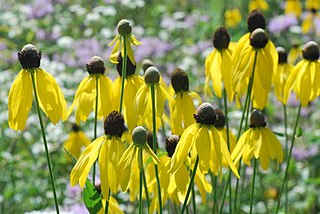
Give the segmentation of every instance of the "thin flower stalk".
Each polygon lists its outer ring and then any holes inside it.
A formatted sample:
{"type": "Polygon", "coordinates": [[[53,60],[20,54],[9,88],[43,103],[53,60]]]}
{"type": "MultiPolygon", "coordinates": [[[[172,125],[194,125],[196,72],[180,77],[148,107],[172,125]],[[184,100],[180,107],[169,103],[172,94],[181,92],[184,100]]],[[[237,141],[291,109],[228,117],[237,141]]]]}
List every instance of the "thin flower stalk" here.
{"type": "MultiPolygon", "coordinates": [[[[121,84],[120,101],[120,106],[119,111],[121,114],[122,110],[123,101],[124,91],[124,87],[125,81],[127,74],[126,76],[127,64],[127,46],[125,45],[123,46],[124,50],[124,55],[122,63],[122,75],[121,84]]],[[[123,35],[123,40],[124,44],[126,44],[127,38],[127,36],[125,35],[123,35]]]]}
{"type": "MultiPolygon", "coordinates": [[[[98,79],[99,77],[97,73],[96,76],[96,90],[95,103],[96,103],[95,107],[94,124],[94,139],[93,139],[94,141],[97,137],[97,122],[98,108],[98,104],[99,90],[98,79]]],[[[93,185],[95,185],[95,181],[96,167],[96,161],[93,166],[93,172],[92,177],[93,185]]],[[[107,207],[107,203],[106,206],[107,207]]],[[[107,208],[105,209],[107,210],[107,208]]]]}
{"type": "Polygon", "coordinates": [[[143,158],[142,151],[143,151],[141,147],[142,146],[139,146],[138,157],[138,163],[140,172],[139,183],[139,214],[143,213],[142,212],[143,205],[142,204],[142,193],[143,179],[144,175],[143,166],[143,158]]]}
{"type": "Polygon", "coordinates": [[[38,95],[35,82],[34,72],[35,72],[33,68],[30,73],[31,75],[33,90],[35,98],[37,111],[41,129],[43,139],[46,155],[48,166],[51,182],[52,187],[53,191],[56,213],[59,214],[59,207],[56,192],[56,190],[54,176],[52,169],[52,166],[49,154],[46,137],[44,130],[44,127],[40,110],[39,100],[38,99],[38,95]]]}

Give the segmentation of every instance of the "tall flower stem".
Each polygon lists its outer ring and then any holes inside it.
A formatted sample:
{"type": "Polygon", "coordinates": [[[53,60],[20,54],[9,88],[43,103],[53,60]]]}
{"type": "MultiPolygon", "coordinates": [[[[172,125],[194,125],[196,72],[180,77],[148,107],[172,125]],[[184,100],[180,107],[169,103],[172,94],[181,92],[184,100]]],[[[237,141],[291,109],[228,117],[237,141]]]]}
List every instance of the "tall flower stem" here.
{"type": "MultiPolygon", "coordinates": [[[[251,97],[254,80],[255,66],[256,68],[257,59],[258,55],[258,51],[256,48],[255,53],[253,67],[251,76],[249,82],[248,87],[245,104],[242,114],[239,131],[237,137],[237,141],[238,141],[241,135],[242,127],[244,119],[245,117],[245,129],[247,129],[248,123],[249,114],[251,101],[251,97]]],[[[239,184],[239,179],[237,179],[236,183],[234,201],[234,210],[236,213],[237,209],[237,199],[239,184]]],[[[239,171],[241,167],[241,160],[240,158],[238,170],[239,171]]]]}
{"type": "Polygon", "coordinates": [[[182,207],[181,214],[183,214],[186,208],[189,196],[194,182],[194,180],[196,173],[199,161],[199,157],[197,156],[194,167],[192,171],[192,172],[189,184],[186,195],[184,202],[182,207]]]}
{"type": "Polygon", "coordinates": [[[105,208],[105,210],[104,214],[108,214],[109,206],[109,202],[111,193],[110,189],[109,189],[107,198],[105,208]]]}
{"type": "MultiPolygon", "coordinates": [[[[224,108],[225,120],[227,136],[227,144],[229,152],[231,152],[230,147],[230,141],[229,128],[228,111],[228,107],[227,96],[225,88],[223,90],[224,104],[224,108]]],[[[232,196],[231,181],[231,177],[227,180],[229,181],[229,213],[232,214],[232,196]]],[[[231,175],[231,173],[230,172],[230,177],[231,175]]]]}
{"type": "Polygon", "coordinates": [[[291,158],[293,146],[295,139],[295,137],[299,121],[301,109],[301,103],[299,106],[296,120],[293,132],[293,134],[290,147],[288,156],[287,161],[287,163],[283,180],[280,191],[278,197],[277,205],[275,214],[276,213],[278,213],[281,201],[281,196],[284,189],[285,184],[287,181],[288,174],[288,170],[290,165],[291,158]]]}
{"type": "Polygon", "coordinates": [[[196,214],[196,203],[195,196],[195,192],[194,183],[192,186],[192,201],[193,209],[193,213],[196,214]]]}
{"type": "Polygon", "coordinates": [[[124,86],[126,77],[127,57],[127,49],[126,44],[127,36],[125,35],[123,36],[124,50],[124,54],[122,63],[122,67],[121,84],[120,101],[120,108],[119,112],[121,113],[122,112],[123,102],[124,90],[124,86]]]}
{"type": "MultiPolygon", "coordinates": [[[[99,87],[98,81],[99,79],[99,74],[94,75],[96,76],[96,92],[95,103],[95,107],[94,124],[94,141],[97,137],[97,121],[98,109],[99,87]]],[[[93,166],[93,172],[92,177],[93,185],[95,185],[95,181],[96,167],[96,161],[93,166]]]]}
{"type": "Polygon", "coordinates": [[[30,72],[32,80],[33,90],[34,93],[37,110],[38,115],[41,129],[43,139],[46,155],[48,166],[51,182],[52,187],[53,191],[56,213],[59,214],[59,209],[57,197],[56,192],[54,177],[52,170],[52,166],[49,154],[46,137],[44,129],[44,127],[40,110],[40,108],[37,90],[35,82],[34,72],[36,71],[32,70],[30,72]]]}
{"type": "Polygon", "coordinates": [[[217,179],[211,171],[210,174],[210,175],[213,188],[213,201],[212,214],[218,213],[217,206],[218,206],[217,199],[217,179]]]}
{"type": "MultiPolygon", "coordinates": [[[[224,203],[227,191],[229,189],[228,187],[230,186],[231,174],[231,169],[230,171],[229,169],[227,182],[224,188],[222,199],[222,201],[220,207],[219,214],[222,214],[223,212],[224,203]]],[[[231,201],[228,203],[230,203],[229,206],[231,206],[231,201]]]]}
{"type": "Polygon", "coordinates": [[[143,175],[144,177],[143,170],[143,162],[142,149],[139,145],[138,156],[138,160],[139,164],[138,162],[140,172],[139,183],[139,214],[143,213],[142,212],[142,195],[143,175]]]}
{"type": "MultiPolygon", "coordinates": [[[[153,129],[153,150],[156,155],[157,153],[156,149],[157,151],[156,143],[157,145],[156,126],[156,113],[155,96],[155,88],[154,84],[151,84],[150,87],[151,91],[152,107],[152,111],[153,129]]],[[[155,164],[154,163],[156,179],[157,183],[158,192],[159,202],[159,206],[160,214],[162,214],[162,204],[161,191],[160,178],[159,180],[158,166],[155,164]]]]}
{"type": "MultiPolygon", "coordinates": [[[[285,137],[285,159],[286,163],[288,159],[288,134],[287,130],[288,124],[287,126],[288,120],[287,113],[287,109],[285,104],[283,104],[284,123],[284,125],[285,131],[284,129],[285,137]]],[[[288,213],[288,183],[286,180],[285,187],[285,213],[288,213]]]]}
{"type": "Polygon", "coordinates": [[[254,193],[255,183],[256,171],[257,165],[257,161],[254,157],[254,163],[253,170],[254,168],[253,174],[251,188],[250,204],[250,209],[249,213],[251,214],[252,212],[253,201],[254,193]]]}
{"type": "Polygon", "coordinates": [[[143,168],[142,167],[143,177],[143,183],[146,197],[148,209],[149,209],[150,205],[150,201],[149,197],[147,184],[146,179],[145,172],[143,168]]]}

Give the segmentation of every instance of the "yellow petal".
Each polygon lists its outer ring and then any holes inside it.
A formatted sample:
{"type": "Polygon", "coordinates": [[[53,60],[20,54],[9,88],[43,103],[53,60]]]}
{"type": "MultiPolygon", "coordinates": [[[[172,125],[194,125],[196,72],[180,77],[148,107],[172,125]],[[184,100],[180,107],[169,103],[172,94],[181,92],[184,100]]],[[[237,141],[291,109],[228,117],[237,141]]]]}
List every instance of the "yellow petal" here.
{"type": "Polygon", "coordinates": [[[111,63],[116,64],[118,64],[118,56],[121,49],[119,48],[121,48],[120,45],[121,41],[120,38],[117,37],[116,43],[115,44],[112,50],[109,58],[111,62],[111,63]]]}
{"type": "Polygon", "coordinates": [[[113,87],[111,79],[103,75],[99,75],[99,79],[98,92],[99,96],[98,103],[98,118],[105,117],[112,111],[112,101],[113,87]]]}
{"type": "Polygon", "coordinates": [[[8,119],[9,127],[17,131],[22,130],[25,128],[26,121],[28,116],[28,112],[29,112],[32,106],[32,88],[33,90],[32,83],[30,74],[26,69],[22,69],[17,76],[14,81],[10,89],[8,97],[8,119]]]}
{"type": "Polygon", "coordinates": [[[211,150],[211,140],[210,140],[208,128],[205,126],[201,126],[200,128],[195,135],[193,139],[195,141],[195,145],[199,159],[199,167],[202,173],[203,172],[207,172],[209,168],[210,153],[208,155],[208,151],[210,152],[211,150]]]}

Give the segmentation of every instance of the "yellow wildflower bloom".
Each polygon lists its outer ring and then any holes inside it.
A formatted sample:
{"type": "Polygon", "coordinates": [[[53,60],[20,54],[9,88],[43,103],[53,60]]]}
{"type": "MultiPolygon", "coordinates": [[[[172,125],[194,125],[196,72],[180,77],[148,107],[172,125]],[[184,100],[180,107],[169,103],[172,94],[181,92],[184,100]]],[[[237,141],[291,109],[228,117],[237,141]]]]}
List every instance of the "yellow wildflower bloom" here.
{"type": "Polygon", "coordinates": [[[251,115],[250,121],[251,123],[250,127],[247,131],[243,133],[236,145],[231,155],[232,159],[236,164],[240,160],[241,156],[243,161],[246,165],[250,166],[250,161],[253,157],[256,159],[260,159],[260,163],[263,170],[267,170],[269,166],[270,159],[276,159],[279,165],[283,160],[283,152],[281,144],[277,138],[270,129],[266,127],[266,124],[264,116],[262,112],[258,110],[254,110],[251,115]]]}
{"type": "Polygon", "coordinates": [[[318,0],[306,0],[305,6],[307,10],[315,9],[316,10],[320,9],[320,1],[318,0]]]}
{"type": "Polygon", "coordinates": [[[71,155],[77,159],[78,159],[81,153],[83,148],[87,147],[91,142],[90,141],[83,131],[75,124],[73,124],[71,133],[70,133],[68,138],[64,143],[64,147],[71,155]]]}
{"type": "Polygon", "coordinates": [[[300,61],[300,58],[302,58],[302,51],[300,45],[296,44],[293,44],[292,47],[289,52],[288,57],[288,63],[294,65],[299,61],[300,61]]]}
{"type": "Polygon", "coordinates": [[[249,5],[249,11],[256,10],[254,9],[264,10],[268,10],[269,8],[269,6],[267,2],[265,1],[267,0],[250,0],[249,5]]]}
{"type": "Polygon", "coordinates": [[[253,104],[254,108],[262,109],[266,106],[268,99],[268,93],[270,92],[271,88],[272,79],[277,67],[278,57],[276,49],[274,45],[268,38],[263,29],[257,28],[253,33],[244,35],[239,41],[233,54],[234,71],[233,82],[234,89],[236,93],[241,93],[246,85],[247,86],[252,75],[254,63],[256,52],[257,52],[252,90],[253,104]],[[255,45],[254,39],[260,37],[264,37],[263,41],[257,40],[256,39],[257,43],[255,45]]]}
{"type": "Polygon", "coordinates": [[[238,8],[234,8],[232,9],[226,10],[225,15],[224,13],[226,27],[231,27],[231,28],[235,27],[241,22],[242,18],[241,12],[238,8]]]}
{"type": "Polygon", "coordinates": [[[277,49],[279,57],[279,61],[276,72],[274,76],[274,81],[273,79],[274,85],[274,91],[277,98],[281,103],[286,104],[284,100],[283,101],[284,90],[287,79],[289,75],[293,69],[293,65],[289,64],[287,61],[287,54],[283,48],[282,47],[278,47],[277,49]]]}
{"type": "MultiPolygon", "coordinates": [[[[137,92],[143,83],[143,79],[139,76],[135,74],[135,72],[136,66],[132,63],[130,59],[128,60],[127,61],[127,70],[126,72],[127,76],[124,83],[123,106],[123,113],[126,123],[128,126],[129,131],[131,132],[138,123],[139,115],[136,113],[134,104],[134,100],[137,93],[137,92]]],[[[114,110],[116,110],[120,108],[120,96],[121,86],[122,76],[121,78],[122,72],[122,58],[120,54],[118,58],[118,59],[120,63],[117,64],[117,70],[120,76],[115,79],[113,83],[113,103],[112,105],[114,110]]]]}
{"type": "Polygon", "coordinates": [[[109,45],[110,46],[114,45],[111,54],[109,58],[112,63],[117,64],[118,64],[118,56],[121,51],[122,58],[123,56],[124,58],[124,46],[126,47],[127,53],[129,58],[134,65],[136,64],[134,56],[131,45],[135,45],[136,46],[142,44],[140,41],[138,41],[132,33],[132,28],[130,25],[128,20],[124,19],[122,19],[118,24],[117,28],[118,30],[118,34],[109,45]],[[125,44],[123,44],[124,42],[124,37],[126,38],[125,40],[125,44]]]}
{"type": "Polygon", "coordinates": [[[170,168],[170,172],[173,173],[177,171],[183,164],[186,160],[190,152],[191,158],[191,166],[193,166],[198,155],[199,158],[199,167],[201,172],[205,173],[208,171],[210,159],[217,158],[219,166],[219,172],[222,172],[222,162],[223,156],[227,162],[231,169],[238,178],[239,176],[238,172],[234,164],[231,159],[227,146],[223,138],[214,126],[216,119],[216,114],[214,109],[212,105],[208,103],[204,103],[200,105],[195,116],[196,123],[192,124],[184,131],[178,144],[175,152],[172,157],[170,168]],[[215,154],[210,151],[213,146],[215,149],[215,154]]]}
{"type": "Polygon", "coordinates": [[[84,186],[91,168],[95,161],[97,161],[100,169],[101,183],[101,190],[104,197],[107,197],[109,193],[109,189],[114,193],[118,191],[119,184],[124,192],[127,188],[129,179],[129,175],[130,171],[126,170],[119,170],[118,165],[120,159],[125,149],[124,143],[122,142],[121,137],[125,129],[124,120],[121,114],[113,110],[108,116],[105,121],[105,135],[98,138],[91,143],[83,152],[77,161],[71,172],[70,179],[71,186],[75,186],[78,182],[81,188],[85,187],[84,186]]]}
{"type": "Polygon", "coordinates": [[[165,104],[165,100],[169,100],[169,104],[175,103],[174,101],[166,90],[165,86],[158,82],[160,78],[159,70],[152,66],[147,69],[147,70],[144,76],[145,83],[140,87],[136,95],[135,100],[135,109],[140,117],[141,123],[146,125],[146,126],[150,131],[152,128],[152,109],[151,88],[150,88],[153,84],[155,93],[156,120],[156,131],[160,128],[162,116],[163,116],[165,104]]]}
{"type": "Polygon", "coordinates": [[[40,107],[49,118],[52,123],[56,125],[60,119],[64,121],[67,117],[67,108],[64,96],[54,77],[46,71],[40,67],[41,54],[34,45],[28,44],[17,54],[22,67],[22,69],[15,79],[10,89],[8,97],[8,119],[9,127],[17,131],[22,131],[25,127],[28,114],[32,106],[33,94],[32,74],[34,76],[34,80],[40,107]]]}
{"type": "Polygon", "coordinates": [[[300,0],[287,0],[285,4],[285,14],[288,15],[293,14],[298,17],[300,17],[302,12],[302,8],[300,0]]]}
{"type": "Polygon", "coordinates": [[[172,114],[171,121],[170,119],[172,129],[172,133],[177,135],[181,135],[184,129],[186,128],[194,122],[193,115],[197,111],[194,104],[194,100],[197,100],[200,104],[202,101],[200,97],[196,92],[189,91],[189,82],[187,74],[185,71],[177,67],[173,72],[171,76],[171,82],[174,93],[174,101],[176,102],[171,105],[175,105],[175,107],[171,113],[172,114]]]}
{"type": "MultiPolygon", "coordinates": [[[[109,198],[108,213],[113,214],[124,214],[124,212],[122,211],[118,202],[114,197],[110,196],[109,198]]],[[[104,214],[105,212],[105,208],[107,199],[106,198],[102,198],[102,206],[103,206],[101,210],[97,213],[100,214],[104,214]]]]}
{"type": "MultiPolygon", "coordinates": [[[[228,100],[231,102],[233,99],[234,94],[232,84],[232,47],[234,47],[234,44],[230,44],[230,36],[224,27],[220,27],[215,31],[213,40],[213,44],[215,48],[208,56],[205,61],[205,69],[206,79],[210,79],[212,82],[214,92],[218,98],[222,98],[223,85],[225,89],[228,96],[228,100]]],[[[208,81],[205,82],[208,83],[208,81]]]]}
{"type": "Polygon", "coordinates": [[[320,67],[319,54],[319,50],[318,46],[316,42],[311,41],[306,44],[303,50],[303,59],[295,66],[293,70],[289,75],[287,82],[284,89],[284,97],[283,99],[285,103],[287,102],[289,95],[292,89],[294,91],[302,106],[305,107],[312,101],[316,99],[320,94],[320,67]]]}
{"type": "Polygon", "coordinates": [[[80,83],[76,92],[74,100],[70,107],[68,111],[68,115],[69,117],[75,107],[75,113],[76,123],[78,124],[82,121],[86,121],[91,111],[95,111],[96,101],[96,93],[98,93],[98,102],[97,117],[99,118],[106,117],[112,110],[112,96],[113,88],[111,79],[104,75],[105,68],[102,58],[95,56],[89,62],[86,66],[89,76],[85,77],[80,83]],[[98,91],[95,90],[98,84],[98,91]]]}
{"type": "Polygon", "coordinates": [[[310,32],[319,34],[318,30],[316,28],[316,20],[319,20],[320,18],[320,16],[315,9],[311,9],[304,18],[302,22],[302,27],[301,25],[302,31],[302,33],[306,34],[310,33],[310,32]]]}

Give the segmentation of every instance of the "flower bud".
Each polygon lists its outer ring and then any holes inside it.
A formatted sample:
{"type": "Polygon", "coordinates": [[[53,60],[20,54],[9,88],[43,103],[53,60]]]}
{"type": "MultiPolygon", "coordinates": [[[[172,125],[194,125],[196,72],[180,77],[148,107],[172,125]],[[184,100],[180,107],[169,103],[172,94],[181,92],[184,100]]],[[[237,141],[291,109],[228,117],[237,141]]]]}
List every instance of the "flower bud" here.
{"type": "Polygon", "coordinates": [[[249,32],[252,33],[255,29],[260,28],[265,29],[266,25],[266,21],[264,16],[263,15],[259,10],[256,9],[252,11],[251,12],[248,17],[247,22],[247,27],[249,32]]]}
{"type": "Polygon", "coordinates": [[[142,68],[144,72],[145,73],[148,68],[155,65],[154,64],[150,59],[144,59],[142,62],[142,68]]]}
{"type": "Polygon", "coordinates": [[[213,44],[215,48],[219,50],[226,49],[228,48],[230,41],[230,36],[226,29],[224,27],[220,27],[215,31],[213,39],[213,44]]]}
{"type": "Polygon", "coordinates": [[[135,127],[132,133],[132,138],[133,142],[137,145],[143,145],[147,143],[148,134],[147,130],[143,127],[142,126],[139,126],[135,127]]]}
{"type": "Polygon", "coordinates": [[[194,117],[197,123],[204,125],[214,125],[216,121],[217,117],[215,110],[215,108],[209,103],[205,102],[198,107],[197,112],[198,113],[194,114],[194,117]]]}
{"type": "Polygon", "coordinates": [[[106,135],[118,137],[121,137],[124,132],[126,129],[123,116],[122,115],[122,114],[116,111],[112,111],[107,117],[105,120],[104,125],[105,136],[106,135]]]}
{"type": "Polygon", "coordinates": [[[286,63],[287,63],[287,54],[284,48],[282,47],[277,47],[276,49],[278,53],[278,62],[279,64],[286,63]]]}
{"type": "Polygon", "coordinates": [[[256,109],[252,111],[250,118],[250,127],[252,128],[261,127],[265,127],[266,125],[265,117],[263,112],[259,110],[256,109]]]}
{"type": "Polygon", "coordinates": [[[20,52],[18,52],[18,58],[23,69],[27,69],[38,68],[40,67],[41,54],[34,45],[30,44],[28,44],[24,46],[20,52]]]}
{"type": "MultiPolygon", "coordinates": [[[[126,77],[130,76],[134,74],[135,74],[136,66],[137,65],[134,65],[131,61],[129,57],[127,57],[126,77]]],[[[123,56],[122,58],[121,53],[119,53],[118,58],[117,57],[118,63],[116,65],[117,71],[120,77],[122,76],[122,72],[123,56]]]]}
{"type": "Polygon", "coordinates": [[[159,70],[155,67],[154,66],[150,66],[146,71],[144,76],[144,80],[146,84],[155,84],[159,83],[160,78],[160,74],[159,70]]]}
{"type": "Polygon", "coordinates": [[[303,58],[307,60],[314,61],[318,60],[319,58],[319,48],[317,43],[313,41],[309,41],[304,47],[302,51],[303,58]]]}
{"type": "Polygon", "coordinates": [[[132,26],[131,28],[129,21],[127,19],[123,19],[121,20],[120,20],[117,26],[118,33],[122,36],[131,34],[132,32],[132,26]]]}
{"type": "Polygon", "coordinates": [[[171,76],[171,83],[173,88],[176,93],[182,92],[189,91],[189,82],[188,77],[186,72],[180,68],[175,68],[171,76]]]}
{"type": "Polygon", "coordinates": [[[95,56],[91,58],[88,64],[86,64],[86,69],[90,75],[92,74],[96,74],[101,73],[99,74],[104,74],[105,70],[104,62],[102,58],[98,56],[95,56]]]}
{"type": "Polygon", "coordinates": [[[224,127],[225,125],[225,116],[221,109],[217,109],[215,110],[217,117],[217,118],[214,125],[217,129],[220,129],[224,127]]]}
{"type": "Polygon", "coordinates": [[[254,30],[250,36],[250,45],[255,48],[260,49],[264,48],[268,42],[268,37],[264,30],[260,28],[258,28],[254,30]]]}
{"type": "Polygon", "coordinates": [[[166,150],[167,152],[169,157],[172,157],[175,151],[177,145],[180,139],[181,138],[177,135],[172,135],[168,137],[167,137],[165,141],[166,150]]]}

